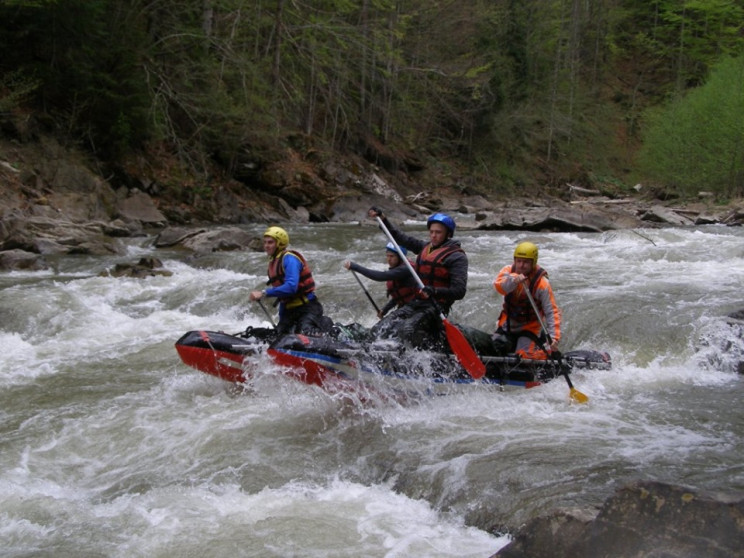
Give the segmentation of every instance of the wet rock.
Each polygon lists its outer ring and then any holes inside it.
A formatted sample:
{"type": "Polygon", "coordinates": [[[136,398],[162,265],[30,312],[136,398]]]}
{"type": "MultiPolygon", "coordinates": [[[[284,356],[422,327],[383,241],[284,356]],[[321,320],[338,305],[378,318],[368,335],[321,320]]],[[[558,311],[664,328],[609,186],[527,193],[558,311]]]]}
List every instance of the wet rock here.
{"type": "Polygon", "coordinates": [[[165,226],[167,223],[167,219],[157,208],[152,198],[148,194],[136,189],[128,193],[128,195],[118,201],[118,213],[121,218],[126,221],[132,221],[141,223],[146,226],[165,226]]]}
{"type": "Polygon", "coordinates": [[[14,249],[0,252],[0,271],[21,270],[26,270],[35,271],[45,269],[49,267],[44,258],[38,254],[18,249],[14,249]]]}
{"type": "Polygon", "coordinates": [[[740,310],[735,311],[728,314],[727,317],[733,320],[739,321],[743,323],[744,323],[744,309],[740,309],[740,310]]]}
{"type": "Polygon", "coordinates": [[[222,251],[242,250],[251,247],[256,236],[244,230],[237,227],[228,227],[211,230],[207,230],[188,237],[182,243],[183,246],[196,252],[203,253],[222,251]]]}
{"type": "Polygon", "coordinates": [[[479,223],[477,228],[483,230],[516,230],[566,232],[600,232],[628,227],[628,221],[639,221],[624,214],[618,216],[583,207],[575,207],[564,205],[556,207],[505,208],[492,212],[480,212],[479,217],[479,223]],[[625,218],[621,223],[620,217],[625,218]]]}
{"type": "MultiPolygon", "coordinates": [[[[18,249],[45,254],[85,253],[94,254],[121,253],[121,244],[111,239],[144,234],[144,228],[184,225],[264,223],[366,222],[366,211],[372,205],[380,206],[394,222],[423,221],[433,212],[450,212],[464,229],[587,232],[601,232],[614,229],[719,224],[736,225],[744,224],[744,202],[717,208],[709,197],[702,197],[682,208],[669,207],[676,202],[637,196],[614,200],[585,184],[572,186],[559,197],[543,194],[506,200],[464,187],[457,179],[441,185],[403,173],[389,173],[354,156],[322,159],[310,146],[298,151],[291,149],[286,157],[269,165],[255,165],[254,157],[247,160],[255,169],[250,184],[228,179],[172,190],[158,186],[158,175],[143,161],[128,172],[101,175],[99,166],[78,151],[65,148],[52,139],[46,138],[29,145],[7,144],[0,170],[0,250],[18,249]],[[42,221],[60,225],[45,226],[42,221]]],[[[160,247],[186,243],[196,251],[240,249],[248,244],[243,238],[198,239],[191,233],[192,239],[166,240],[166,236],[159,238],[160,247]]]]}
{"type": "Polygon", "coordinates": [[[189,238],[206,232],[206,229],[199,229],[180,227],[168,227],[158,234],[155,240],[155,246],[159,248],[174,246],[182,243],[189,238]]]}
{"type": "Polygon", "coordinates": [[[117,277],[142,278],[156,276],[171,276],[172,272],[163,268],[163,264],[158,258],[150,257],[142,257],[137,264],[125,264],[127,263],[116,264],[114,268],[101,272],[98,276],[107,277],[117,277]]]}
{"type": "MultiPolygon", "coordinates": [[[[740,309],[727,315],[727,322],[732,329],[739,338],[740,339],[744,339],[744,309],[740,309]]],[[[744,375],[744,360],[739,360],[736,366],[736,370],[740,375],[744,375]]]]}
{"type": "Polygon", "coordinates": [[[744,207],[735,208],[726,214],[720,221],[726,225],[735,226],[740,226],[744,225],[744,207]]]}
{"type": "Polygon", "coordinates": [[[134,222],[126,223],[119,219],[113,220],[115,221],[101,223],[101,231],[108,236],[115,237],[129,237],[143,234],[143,228],[140,223],[134,222]]]}
{"type": "Polygon", "coordinates": [[[494,204],[490,201],[482,196],[477,195],[475,196],[465,196],[457,205],[457,210],[462,213],[474,213],[490,211],[494,210],[494,204]]]}
{"type": "Polygon", "coordinates": [[[698,226],[715,224],[719,222],[719,219],[710,215],[700,214],[694,217],[694,225],[698,226]]]}
{"type": "Polygon", "coordinates": [[[347,193],[326,201],[322,204],[317,204],[311,208],[313,213],[322,212],[329,216],[333,222],[364,222],[373,223],[367,216],[370,207],[378,207],[382,209],[387,217],[396,222],[401,222],[407,219],[418,217],[423,218],[417,211],[406,204],[399,204],[377,194],[365,194],[347,193]]]}
{"type": "Polygon", "coordinates": [[[677,212],[672,209],[660,206],[655,206],[642,213],[641,220],[668,225],[679,226],[686,226],[693,225],[695,222],[688,217],[677,212]]]}
{"type": "Polygon", "coordinates": [[[500,558],[602,558],[688,557],[725,558],[744,556],[744,494],[725,495],[697,493],[684,487],[655,482],[638,482],[622,488],[607,500],[593,520],[563,511],[532,520],[515,536],[514,540],[495,555],[500,558]]]}
{"type": "Polygon", "coordinates": [[[63,254],[87,254],[102,255],[123,253],[123,247],[117,239],[107,235],[105,231],[109,227],[106,223],[95,221],[83,223],[76,223],[66,219],[53,216],[27,216],[12,212],[7,218],[0,220],[0,249],[19,249],[44,255],[63,254]]]}
{"type": "Polygon", "coordinates": [[[596,512],[574,509],[570,510],[559,510],[549,515],[536,518],[526,524],[515,537],[511,543],[499,551],[495,556],[499,558],[555,558],[572,556],[571,552],[576,540],[582,535],[589,525],[596,517],[596,512]]]}

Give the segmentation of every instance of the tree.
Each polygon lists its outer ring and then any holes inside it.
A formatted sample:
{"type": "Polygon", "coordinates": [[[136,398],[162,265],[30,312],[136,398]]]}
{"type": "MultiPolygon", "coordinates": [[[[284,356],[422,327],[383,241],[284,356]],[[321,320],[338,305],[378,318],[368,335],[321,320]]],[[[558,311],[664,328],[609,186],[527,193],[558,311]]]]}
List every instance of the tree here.
{"type": "Polygon", "coordinates": [[[728,57],[716,65],[706,83],[667,105],[651,117],[639,158],[644,170],[661,182],[676,188],[688,195],[693,195],[702,190],[712,191],[722,197],[740,196],[744,194],[744,57],[728,57]]]}
{"type": "Polygon", "coordinates": [[[0,63],[0,73],[19,75],[39,85],[35,91],[38,105],[51,115],[61,132],[70,133],[83,140],[95,150],[110,154],[124,150],[142,141],[148,132],[146,117],[149,102],[144,88],[140,62],[142,38],[139,27],[129,19],[128,3],[123,0],[70,0],[65,2],[9,2],[0,7],[0,49],[4,53],[0,63]]]}

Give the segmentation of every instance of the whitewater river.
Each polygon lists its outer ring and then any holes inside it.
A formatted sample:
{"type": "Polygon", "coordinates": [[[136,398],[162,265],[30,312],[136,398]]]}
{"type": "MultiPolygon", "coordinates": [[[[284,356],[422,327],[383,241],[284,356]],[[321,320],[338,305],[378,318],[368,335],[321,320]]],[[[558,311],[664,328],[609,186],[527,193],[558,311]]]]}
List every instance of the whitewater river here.
{"type": "MultiPolygon", "coordinates": [[[[570,404],[563,379],[535,389],[502,393],[486,390],[406,402],[357,401],[289,380],[267,365],[250,389],[241,389],[182,365],[172,345],[185,330],[206,328],[233,332],[268,323],[260,307],[247,303],[248,291],[264,284],[266,259],[263,253],[233,252],[193,258],[185,251],[152,249],[153,238],[129,239],[127,257],[66,257],[54,262],[54,270],[0,274],[0,556],[229,557],[242,556],[363,557],[488,557],[508,542],[510,534],[531,518],[560,507],[597,507],[619,487],[638,479],[680,483],[699,490],[744,490],[744,378],[735,371],[744,350],[739,327],[727,325],[724,315],[744,307],[744,228],[707,227],[569,234],[464,231],[459,235],[470,257],[469,292],[454,308],[450,319],[491,331],[501,302],[490,283],[519,240],[536,241],[564,314],[563,350],[585,348],[609,351],[614,370],[574,373],[574,386],[589,397],[588,405],[570,404]],[[98,277],[103,269],[155,255],[174,275],[137,280],[98,277]]],[[[385,237],[373,224],[315,225],[288,228],[294,244],[312,263],[326,313],[342,323],[374,324],[374,311],[353,276],[341,266],[346,258],[383,269],[385,237]]],[[[384,286],[363,280],[381,305],[384,286]]],[[[259,236],[265,225],[248,228],[259,236]]]]}

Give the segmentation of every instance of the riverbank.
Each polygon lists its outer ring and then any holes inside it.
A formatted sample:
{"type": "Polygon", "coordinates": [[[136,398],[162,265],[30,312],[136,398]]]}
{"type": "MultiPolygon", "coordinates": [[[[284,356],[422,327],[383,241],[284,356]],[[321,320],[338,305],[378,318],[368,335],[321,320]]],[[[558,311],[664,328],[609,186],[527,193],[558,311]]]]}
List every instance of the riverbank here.
{"type": "MultiPolygon", "coordinates": [[[[318,161],[306,153],[290,152],[284,160],[263,171],[255,189],[235,180],[220,179],[217,173],[210,189],[198,189],[187,178],[177,181],[181,169],[166,157],[134,160],[118,169],[101,168],[74,149],[67,149],[49,137],[33,143],[0,142],[0,268],[8,269],[44,267],[43,256],[70,254],[123,254],[120,238],[165,231],[168,238],[193,236],[179,231],[253,223],[355,222],[363,219],[369,206],[381,206],[393,220],[423,220],[435,210],[454,214],[461,229],[598,232],[615,229],[689,226],[709,224],[740,225],[744,222],[744,201],[738,200],[722,205],[703,192],[697,200],[662,199],[641,185],[627,193],[569,185],[546,192],[535,190],[505,195],[483,185],[467,188],[442,180],[423,170],[416,175],[392,175],[355,157],[318,161]]],[[[250,248],[250,239],[228,243],[200,244],[199,250],[250,248]]]]}

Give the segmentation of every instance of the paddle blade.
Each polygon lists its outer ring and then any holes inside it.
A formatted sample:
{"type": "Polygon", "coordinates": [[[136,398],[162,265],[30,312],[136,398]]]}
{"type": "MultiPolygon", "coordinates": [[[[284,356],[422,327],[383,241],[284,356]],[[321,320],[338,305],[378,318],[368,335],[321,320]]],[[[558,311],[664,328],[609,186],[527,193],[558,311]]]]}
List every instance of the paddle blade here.
{"type": "Polygon", "coordinates": [[[584,394],[574,388],[570,388],[570,399],[578,403],[584,403],[588,402],[588,397],[584,394]]]}
{"type": "Polygon", "coordinates": [[[481,379],[485,374],[486,368],[462,332],[457,327],[450,323],[447,319],[443,319],[447,339],[450,346],[458,361],[469,374],[475,379],[481,379]]]}
{"type": "Polygon", "coordinates": [[[574,387],[570,379],[567,371],[564,371],[563,374],[570,389],[570,399],[578,403],[584,403],[588,402],[588,397],[584,394],[576,389],[574,387]]]}

